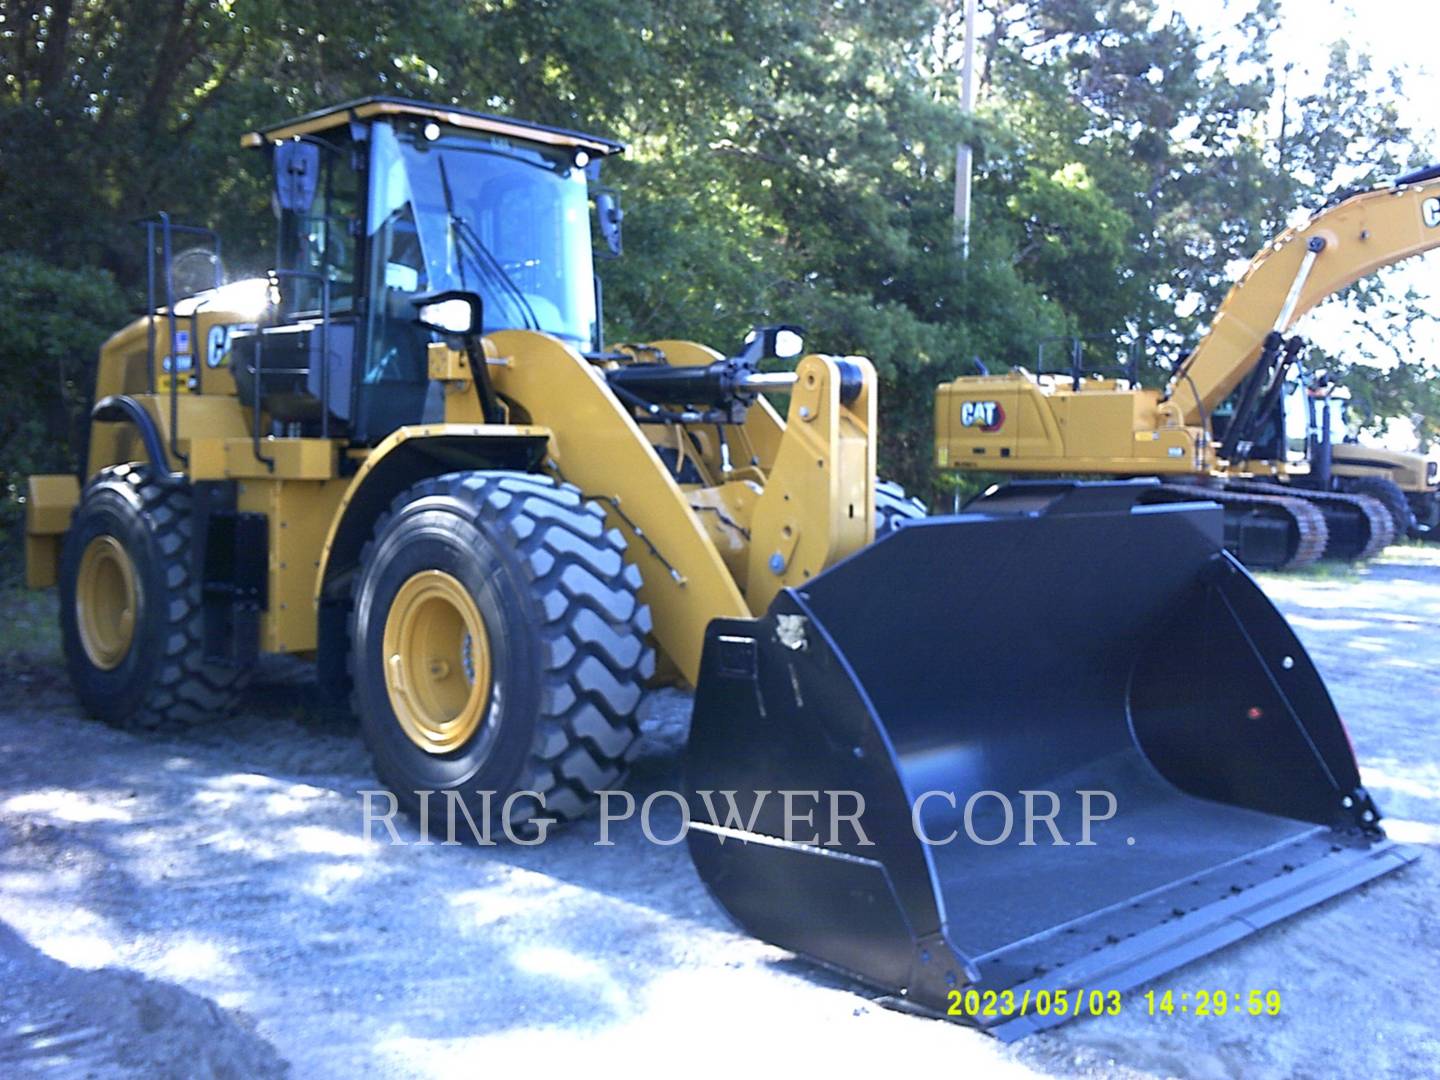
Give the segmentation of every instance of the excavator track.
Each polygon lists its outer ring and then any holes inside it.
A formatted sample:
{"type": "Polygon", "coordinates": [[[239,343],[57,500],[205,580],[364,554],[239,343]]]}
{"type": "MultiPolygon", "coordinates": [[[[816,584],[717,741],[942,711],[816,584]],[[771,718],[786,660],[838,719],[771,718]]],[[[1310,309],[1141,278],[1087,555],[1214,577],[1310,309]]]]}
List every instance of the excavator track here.
{"type": "MultiPolygon", "coordinates": [[[[1211,501],[1221,506],[1225,516],[1226,547],[1243,563],[1252,569],[1295,570],[1314,563],[1324,556],[1330,538],[1325,515],[1316,507],[1287,488],[1280,488],[1280,494],[1238,491],[1229,485],[1222,487],[1172,482],[1167,480],[1141,498],[1144,503],[1211,501]],[[1287,537],[1282,545],[1253,543],[1256,533],[1245,525],[1257,517],[1267,525],[1283,523],[1287,537]]],[[[1270,535],[1273,529],[1267,528],[1262,531],[1270,535]]]]}
{"type": "Polygon", "coordinates": [[[1350,561],[1366,560],[1380,553],[1396,539],[1394,520],[1382,502],[1368,495],[1310,490],[1270,482],[1249,480],[1239,481],[1226,481],[1227,489],[1264,496],[1286,497],[1300,499],[1314,506],[1325,516],[1328,534],[1324,557],[1350,561]]]}

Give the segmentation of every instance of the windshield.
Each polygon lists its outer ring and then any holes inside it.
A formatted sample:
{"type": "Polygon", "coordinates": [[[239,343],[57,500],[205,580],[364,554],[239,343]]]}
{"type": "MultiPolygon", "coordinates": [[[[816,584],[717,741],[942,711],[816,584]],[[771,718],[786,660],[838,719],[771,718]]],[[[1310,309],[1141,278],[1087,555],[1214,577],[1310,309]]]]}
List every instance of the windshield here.
{"type": "MultiPolygon", "coordinates": [[[[570,151],[514,142],[501,137],[440,127],[439,138],[427,139],[422,129],[374,125],[372,203],[368,217],[376,291],[385,299],[375,307],[377,319],[399,313],[412,295],[457,288],[479,293],[484,301],[484,329],[528,328],[543,331],[585,351],[596,347],[597,330],[587,191],[583,169],[573,167],[570,151]]],[[[396,377],[382,356],[376,355],[369,374],[373,380],[396,377]]],[[[371,336],[376,343],[387,337],[383,332],[371,336]]]]}

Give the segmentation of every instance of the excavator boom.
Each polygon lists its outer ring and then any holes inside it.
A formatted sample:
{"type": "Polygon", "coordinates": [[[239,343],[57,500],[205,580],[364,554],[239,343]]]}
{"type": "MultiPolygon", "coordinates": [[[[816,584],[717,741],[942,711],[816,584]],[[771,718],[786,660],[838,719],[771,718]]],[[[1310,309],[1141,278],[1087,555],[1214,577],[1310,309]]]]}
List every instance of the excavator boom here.
{"type": "Polygon", "coordinates": [[[1268,334],[1284,333],[1307,312],[1337,292],[1379,270],[1440,246],[1440,172],[1428,170],[1405,177],[1391,186],[1353,196],[1314,215],[1305,225],[1289,229],[1260,250],[1223,302],[1206,335],[1172,378],[1167,395],[1179,404],[1183,423],[1198,426],[1236,389],[1261,356],[1268,334]]]}
{"type": "Polygon", "coordinates": [[[1368,558],[1395,539],[1395,521],[1378,499],[1356,487],[1317,491],[1306,464],[1258,452],[1260,427],[1273,413],[1302,342],[1284,335],[1312,307],[1365,276],[1440,245],[1440,167],[1403,176],[1394,184],[1347,198],[1265,244],[1227,296],[1205,336],[1163,389],[1139,387],[1129,380],[1090,378],[1077,367],[1066,376],[1017,370],[1001,375],[963,376],[941,386],[936,399],[936,466],[946,469],[1040,475],[1160,476],[1174,482],[1145,497],[1150,502],[1181,502],[1205,496],[1223,504],[1226,546],[1252,567],[1293,569],[1324,555],[1348,560],[1368,558]],[[1216,413],[1233,394],[1237,403],[1221,428],[1216,413]]]}

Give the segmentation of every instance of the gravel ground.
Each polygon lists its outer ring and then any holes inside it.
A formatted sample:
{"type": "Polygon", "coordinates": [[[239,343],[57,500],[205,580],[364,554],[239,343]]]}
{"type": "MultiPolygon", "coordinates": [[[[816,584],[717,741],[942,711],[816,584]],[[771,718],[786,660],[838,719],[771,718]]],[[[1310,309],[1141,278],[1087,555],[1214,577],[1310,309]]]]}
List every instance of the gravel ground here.
{"type": "MultiPolygon", "coordinates": [[[[497,1064],[546,1069],[726,1070],[801,1065],[817,1076],[928,1065],[938,1075],[1032,1076],[1431,1076],[1440,1057],[1440,1029],[1432,996],[1440,980],[1440,742],[1434,705],[1440,698],[1440,548],[1399,547],[1366,568],[1264,579],[1326,676],[1393,837],[1419,846],[1419,863],[1162,979],[1157,988],[1279,989],[1285,1002],[1280,1017],[1148,1018],[1135,994],[1121,1017],[1082,1021],[1007,1047],[973,1031],[880,1008],[863,991],[735,931],[709,899],[681,846],[658,848],[623,826],[609,849],[594,846],[594,826],[577,827],[536,848],[417,846],[414,826],[400,825],[403,847],[364,841],[358,791],[372,786],[366,756],[351,729],[308,718],[300,670],[271,664],[235,719],[178,738],[126,734],[84,719],[61,683],[52,645],[53,596],[0,595],[0,761],[0,1075],[199,1076],[354,1076],[466,1075],[497,1064]]],[[[663,691],[645,706],[646,751],[631,788],[640,795],[675,783],[689,699],[663,691]]]]}

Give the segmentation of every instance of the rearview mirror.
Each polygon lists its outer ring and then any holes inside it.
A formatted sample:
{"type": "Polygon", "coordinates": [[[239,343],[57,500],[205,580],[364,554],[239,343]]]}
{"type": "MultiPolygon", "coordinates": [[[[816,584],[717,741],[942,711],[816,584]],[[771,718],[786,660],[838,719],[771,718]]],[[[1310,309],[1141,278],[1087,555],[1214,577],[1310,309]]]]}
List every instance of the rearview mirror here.
{"type": "Polygon", "coordinates": [[[600,231],[608,249],[613,256],[619,256],[623,253],[622,226],[624,213],[619,204],[617,195],[609,189],[597,193],[595,199],[597,215],[600,231]]]}
{"type": "Polygon", "coordinates": [[[308,212],[314,201],[318,185],[320,168],[320,147],[315,143],[292,140],[276,143],[273,149],[276,200],[281,209],[303,214],[308,212]]]}
{"type": "Polygon", "coordinates": [[[472,292],[454,290],[415,298],[414,302],[417,308],[417,322],[433,332],[454,336],[467,336],[480,332],[483,324],[483,302],[480,296],[472,292]]]}
{"type": "Polygon", "coordinates": [[[793,359],[801,354],[804,348],[804,331],[799,327],[788,325],[756,327],[747,335],[741,357],[754,363],[766,359],[793,359]]]}
{"type": "Polygon", "coordinates": [[[774,340],[771,346],[771,355],[780,359],[792,359],[800,355],[803,349],[804,341],[803,334],[797,329],[786,327],[780,327],[775,332],[774,340]]]}

